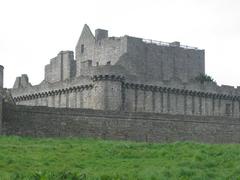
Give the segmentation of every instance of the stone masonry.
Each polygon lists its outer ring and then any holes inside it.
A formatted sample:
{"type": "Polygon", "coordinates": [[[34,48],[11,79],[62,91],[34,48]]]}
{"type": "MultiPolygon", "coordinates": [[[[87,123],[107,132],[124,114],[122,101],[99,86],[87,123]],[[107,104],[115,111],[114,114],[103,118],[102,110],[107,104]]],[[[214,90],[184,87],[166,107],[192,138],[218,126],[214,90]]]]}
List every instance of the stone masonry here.
{"type": "Polygon", "coordinates": [[[17,77],[11,92],[15,103],[19,105],[36,106],[42,106],[68,108],[78,108],[102,110],[107,110],[131,112],[145,112],[205,116],[227,116],[235,118],[240,118],[240,87],[235,88],[227,85],[218,86],[215,82],[207,83],[201,83],[194,80],[199,74],[205,74],[205,51],[197,48],[182,45],[178,42],[167,43],[163,42],[127,36],[117,37],[108,37],[108,30],[97,29],[94,36],[88,26],[84,25],[82,32],[76,46],[74,59],[74,51],[62,51],[55,57],[51,59],[49,64],[45,66],[45,79],[38,85],[32,86],[26,74],[17,77]]]}
{"type": "Polygon", "coordinates": [[[93,137],[105,139],[126,140],[152,142],[192,141],[212,143],[240,143],[240,124],[239,119],[228,117],[203,116],[179,115],[148,113],[138,113],[106,111],[87,109],[65,108],[60,108],[28,106],[17,105],[17,106],[10,105],[5,103],[3,110],[3,134],[8,135],[14,135],[38,137],[93,137]]]}
{"type": "Polygon", "coordinates": [[[2,134],[2,128],[3,114],[3,77],[4,67],[0,65],[0,134],[2,134]]]}

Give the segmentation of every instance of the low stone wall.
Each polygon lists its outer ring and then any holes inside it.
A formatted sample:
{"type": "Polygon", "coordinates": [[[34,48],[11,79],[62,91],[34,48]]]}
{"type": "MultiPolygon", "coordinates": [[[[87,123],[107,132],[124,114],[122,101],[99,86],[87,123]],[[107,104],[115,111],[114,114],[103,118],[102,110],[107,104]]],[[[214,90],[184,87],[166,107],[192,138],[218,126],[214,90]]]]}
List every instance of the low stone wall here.
{"type": "Polygon", "coordinates": [[[6,135],[15,135],[41,137],[57,137],[61,136],[94,137],[106,139],[130,140],[137,141],[157,142],[190,141],[194,141],[212,143],[240,143],[240,120],[235,118],[228,117],[200,116],[191,116],[150,113],[134,113],[107,111],[84,109],[57,108],[43,107],[19,106],[10,105],[5,103],[3,107],[3,133],[6,135]]]}

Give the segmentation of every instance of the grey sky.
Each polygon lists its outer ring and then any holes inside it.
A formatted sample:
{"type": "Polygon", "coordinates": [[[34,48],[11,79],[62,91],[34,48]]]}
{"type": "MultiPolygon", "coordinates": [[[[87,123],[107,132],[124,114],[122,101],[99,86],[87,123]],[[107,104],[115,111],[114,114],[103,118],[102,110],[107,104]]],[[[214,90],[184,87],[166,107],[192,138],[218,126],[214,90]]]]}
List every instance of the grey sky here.
{"type": "Polygon", "coordinates": [[[240,61],[239,47],[240,37],[240,0],[130,0],[122,0],[120,1],[108,0],[22,0],[0,0],[0,64],[5,66],[5,87],[12,87],[15,77],[24,73],[29,75],[31,84],[38,84],[44,79],[44,65],[48,64],[50,58],[54,57],[60,50],[74,50],[81,31],[84,24],[87,23],[93,31],[97,28],[101,28],[108,29],[110,36],[119,36],[128,35],[169,42],[174,41],[179,41],[183,44],[192,46],[196,46],[206,51],[206,73],[212,76],[219,84],[240,85],[239,75],[240,61]]]}

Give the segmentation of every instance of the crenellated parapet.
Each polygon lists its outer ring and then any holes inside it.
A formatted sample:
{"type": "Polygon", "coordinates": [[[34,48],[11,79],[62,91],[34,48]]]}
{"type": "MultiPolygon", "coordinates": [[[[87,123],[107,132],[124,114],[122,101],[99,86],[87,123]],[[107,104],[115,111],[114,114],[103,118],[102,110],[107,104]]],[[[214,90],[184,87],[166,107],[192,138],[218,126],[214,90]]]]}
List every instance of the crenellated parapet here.
{"type": "Polygon", "coordinates": [[[159,113],[182,114],[193,115],[216,116],[223,116],[227,115],[236,117],[240,117],[240,101],[239,88],[235,88],[228,86],[218,86],[215,84],[178,84],[176,87],[175,84],[169,84],[165,82],[157,84],[148,84],[136,82],[131,82],[122,75],[117,73],[118,74],[96,74],[84,80],[86,84],[77,84],[78,80],[73,81],[59,82],[58,85],[48,86],[47,84],[37,87],[38,91],[34,93],[34,89],[30,89],[27,93],[15,93],[14,100],[17,104],[39,106],[82,108],[135,112],[152,112],[159,113]]]}
{"type": "Polygon", "coordinates": [[[100,81],[114,81],[123,82],[125,81],[125,77],[120,75],[95,75],[91,78],[93,82],[100,81]]]}
{"type": "Polygon", "coordinates": [[[46,91],[45,92],[41,92],[32,94],[28,94],[14,97],[14,101],[17,103],[23,101],[33,100],[36,99],[41,98],[45,98],[58,95],[64,94],[68,94],[74,92],[88,90],[93,88],[93,84],[91,84],[87,85],[75,86],[71,87],[62,89],[46,91]]]}
{"type": "Polygon", "coordinates": [[[205,91],[200,83],[198,88],[189,89],[160,85],[149,85],[147,84],[128,82],[123,83],[124,95],[124,110],[128,111],[139,112],[153,112],[160,113],[181,114],[192,115],[215,116],[230,116],[240,118],[240,96],[236,88],[231,90],[232,93],[227,93],[227,91],[224,91],[221,86],[216,86],[215,91],[205,91]]]}
{"type": "Polygon", "coordinates": [[[123,84],[125,80],[125,77],[121,75],[117,74],[110,74],[112,75],[104,74],[99,74],[97,75],[93,75],[91,78],[94,84],[94,89],[92,93],[92,101],[94,105],[93,105],[95,109],[110,110],[115,110],[119,111],[123,109],[124,93],[123,84]]]}
{"type": "MultiPolygon", "coordinates": [[[[214,98],[218,98],[228,100],[240,100],[240,94],[238,95],[224,94],[208,92],[194,90],[184,89],[180,89],[172,87],[166,87],[150,85],[141,84],[129,83],[124,83],[124,87],[127,88],[138,90],[148,91],[157,92],[161,92],[174,94],[181,95],[186,95],[202,97],[214,98]]],[[[219,88],[221,88],[220,86],[219,88]]]]}

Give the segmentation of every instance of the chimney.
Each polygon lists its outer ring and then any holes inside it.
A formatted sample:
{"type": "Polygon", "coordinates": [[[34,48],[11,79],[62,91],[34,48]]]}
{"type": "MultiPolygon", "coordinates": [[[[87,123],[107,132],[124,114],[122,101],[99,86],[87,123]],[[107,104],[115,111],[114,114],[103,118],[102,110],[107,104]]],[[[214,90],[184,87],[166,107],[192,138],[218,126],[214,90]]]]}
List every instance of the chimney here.
{"type": "Polygon", "coordinates": [[[106,30],[100,29],[96,29],[95,32],[95,38],[97,41],[100,40],[107,38],[108,38],[108,31],[106,30]]]}
{"type": "Polygon", "coordinates": [[[180,47],[180,42],[176,41],[175,41],[171,43],[170,42],[170,46],[175,47],[180,47]]]}

